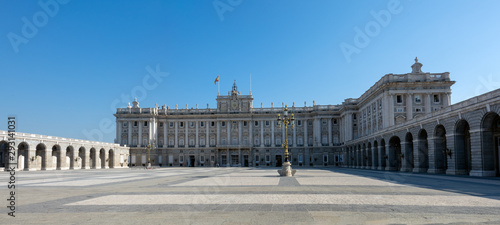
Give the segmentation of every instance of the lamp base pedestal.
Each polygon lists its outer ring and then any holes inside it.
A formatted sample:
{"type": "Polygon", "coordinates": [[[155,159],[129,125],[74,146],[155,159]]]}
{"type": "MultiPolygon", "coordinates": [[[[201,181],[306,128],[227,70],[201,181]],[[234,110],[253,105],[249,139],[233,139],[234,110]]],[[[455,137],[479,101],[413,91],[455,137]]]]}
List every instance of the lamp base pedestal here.
{"type": "Polygon", "coordinates": [[[292,170],[291,165],[291,163],[289,162],[284,162],[282,166],[282,168],[281,170],[277,170],[280,176],[286,176],[290,177],[295,175],[294,174],[296,173],[296,170],[292,170]]]}

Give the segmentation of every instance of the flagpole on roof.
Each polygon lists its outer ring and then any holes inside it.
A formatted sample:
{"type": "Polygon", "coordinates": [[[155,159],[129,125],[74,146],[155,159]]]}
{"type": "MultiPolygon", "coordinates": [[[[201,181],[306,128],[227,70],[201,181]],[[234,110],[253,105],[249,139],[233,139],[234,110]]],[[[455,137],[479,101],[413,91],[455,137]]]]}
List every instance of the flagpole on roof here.
{"type": "Polygon", "coordinates": [[[218,96],[220,96],[220,76],[218,76],[219,79],[217,83],[218,83],[218,96]]]}

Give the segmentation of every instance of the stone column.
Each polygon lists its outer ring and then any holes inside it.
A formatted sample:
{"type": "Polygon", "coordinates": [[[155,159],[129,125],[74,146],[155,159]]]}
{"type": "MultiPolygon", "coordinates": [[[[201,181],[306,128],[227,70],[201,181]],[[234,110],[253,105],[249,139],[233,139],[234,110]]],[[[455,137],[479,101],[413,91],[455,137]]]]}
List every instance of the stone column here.
{"type": "Polygon", "coordinates": [[[425,107],[425,112],[428,113],[432,112],[431,107],[431,94],[426,94],[425,107]]]}
{"type": "Polygon", "coordinates": [[[315,147],[320,146],[321,138],[320,126],[321,124],[318,118],[314,118],[313,125],[313,144],[315,147]]]}
{"type": "Polygon", "coordinates": [[[261,136],[260,141],[261,139],[260,143],[260,146],[263,147],[264,147],[264,122],[263,120],[259,121],[261,122],[260,127],[261,125],[261,136]]]}
{"type": "Polygon", "coordinates": [[[238,144],[240,146],[242,146],[242,142],[243,144],[242,139],[242,121],[238,121],[238,127],[239,131],[238,144]]]}
{"type": "Polygon", "coordinates": [[[231,121],[228,120],[226,123],[227,123],[227,145],[231,145],[232,144],[231,137],[231,121]]]}
{"type": "MultiPolygon", "coordinates": [[[[107,149],[104,149],[104,165],[105,165],[103,169],[109,169],[109,162],[110,158],[109,157],[109,153],[107,149]]],[[[156,161],[155,163],[157,163],[156,161]]],[[[154,157],[153,158],[154,160],[154,157]]]]}
{"type": "Polygon", "coordinates": [[[415,139],[413,140],[414,146],[413,156],[414,158],[414,165],[413,172],[422,173],[426,173],[427,171],[427,169],[424,164],[425,162],[425,155],[423,154],[425,151],[425,140],[421,140],[415,139]]]}
{"type": "Polygon", "coordinates": [[[388,101],[389,105],[388,109],[389,119],[388,117],[389,122],[389,126],[393,126],[395,125],[394,114],[394,96],[395,95],[391,94],[389,96],[389,103],[388,101]]]}
{"type": "Polygon", "coordinates": [[[271,127],[271,147],[275,147],[275,133],[274,126],[275,122],[273,121],[272,120],[271,127]]]}
{"type": "Polygon", "coordinates": [[[138,136],[138,147],[142,147],[142,122],[144,121],[139,120],[138,123],[138,129],[139,127],[138,136]]]}
{"type": "MultiPolygon", "coordinates": [[[[60,159],[60,166],[61,167],[57,168],[57,163],[56,165],[56,169],[59,170],[68,170],[70,165],[67,164],[66,159],[67,153],[66,155],[66,150],[67,146],[65,146],[61,145],[60,148],[59,161],[60,159]]],[[[70,158],[70,162],[71,164],[71,160],[70,158]]]]}
{"type": "Polygon", "coordinates": [[[413,117],[413,100],[411,92],[410,94],[409,92],[407,96],[406,109],[406,115],[407,119],[406,119],[407,121],[412,119],[413,117]]]}
{"type": "Polygon", "coordinates": [[[127,146],[132,146],[132,129],[133,131],[132,124],[134,122],[129,120],[127,123],[128,123],[128,135],[127,146]]]}
{"type": "Polygon", "coordinates": [[[210,138],[209,131],[210,133],[209,126],[210,121],[206,121],[205,124],[206,129],[205,138],[205,147],[208,148],[209,148],[210,144],[210,140],[209,140],[210,138]]]}
{"type": "Polygon", "coordinates": [[[428,141],[428,152],[429,156],[428,158],[429,168],[427,172],[428,173],[441,173],[445,171],[438,170],[436,167],[436,162],[435,143],[435,138],[433,137],[427,139],[428,141]]]}
{"type": "Polygon", "coordinates": [[[177,148],[178,148],[178,141],[179,143],[178,134],[178,128],[179,124],[178,123],[180,122],[176,121],[174,123],[174,130],[175,128],[174,136],[175,140],[174,141],[174,147],[177,148]]]}
{"type": "Polygon", "coordinates": [[[161,147],[166,148],[168,146],[167,139],[168,135],[167,130],[167,122],[166,120],[162,123],[164,124],[163,126],[164,130],[163,132],[164,136],[163,137],[164,141],[163,142],[163,146],[161,147]]]}
{"type": "MultiPolygon", "coordinates": [[[[409,169],[408,160],[406,160],[410,157],[407,155],[408,149],[407,142],[400,142],[401,148],[401,153],[404,154],[404,159],[402,159],[400,160],[401,164],[401,168],[400,171],[405,172],[410,172],[409,169]]],[[[398,157],[397,155],[396,157],[398,157]]]]}
{"type": "MultiPolygon", "coordinates": [[[[485,171],[483,168],[483,161],[482,150],[486,150],[486,146],[483,146],[481,138],[481,131],[478,129],[470,129],[469,131],[470,135],[471,153],[471,165],[472,167],[470,172],[470,176],[493,176],[497,175],[495,170],[491,171],[485,171]]],[[[491,147],[495,148],[494,146],[491,147]]]]}
{"type": "MultiPolygon", "coordinates": [[[[84,154],[84,158],[82,159],[82,163],[84,163],[84,167],[82,164],[82,169],[91,169],[90,166],[90,151],[91,147],[87,147],[86,149],[85,147],[84,154]]],[[[130,161],[129,163],[131,163],[130,161]]]]}
{"type": "Polygon", "coordinates": [[[229,148],[226,148],[226,154],[227,160],[226,167],[230,167],[230,166],[232,162],[231,157],[230,159],[229,148]]]}
{"type": "Polygon", "coordinates": [[[329,117],[329,119],[327,119],[328,123],[328,140],[329,146],[333,146],[332,137],[332,121],[329,117]]]}
{"type": "Polygon", "coordinates": [[[217,142],[216,145],[219,145],[220,147],[220,133],[221,135],[220,126],[220,121],[216,121],[217,129],[217,136],[216,134],[217,138],[216,136],[217,140],[216,138],[217,142]]]}
{"type": "Polygon", "coordinates": [[[305,147],[309,146],[308,145],[308,123],[307,119],[305,119],[303,124],[304,128],[303,142],[305,147]]]}
{"type": "Polygon", "coordinates": [[[194,123],[195,123],[195,147],[198,148],[199,146],[199,121],[195,121],[194,123]]]}
{"type": "Polygon", "coordinates": [[[377,146],[378,156],[376,160],[378,161],[378,165],[377,170],[382,170],[382,160],[385,160],[384,155],[382,155],[382,150],[383,146],[379,145],[377,146]]]}
{"type": "Polygon", "coordinates": [[[372,164],[371,169],[374,170],[376,170],[378,165],[378,159],[377,161],[378,156],[379,155],[374,153],[379,150],[374,146],[372,146],[371,148],[371,152],[372,158],[371,156],[372,164]],[[377,157],[374,156],[378,155],[377,156],[377,157]]]}
{"type": "Polygon", "coordinates": [[[189,134],[188,129],[189,125],[188,123],[190,122],[186,121],[185,122],[185,129],[184,140],[185,138],[184,143],[184,147],[187,148],[188,148],[190,143],[189,142],[189,134]]]}
{"type": "Polygon", "coordinates": [[[116,133],[117,131],[116,135],[117,143],[121,145],[122,143],[122,128],[123,126],[122,121],[117,119],[116,126],[116,133]]]}
{"type": "Polygon", "coordinates": [[[297,126],[294,126],[293,131],[293,147],[297,147],[296,142],[296,134],[297,126]]]}
{"type": "MultiPolygon", "coordinates": [[[[254,144],[253,141],[254,141],[253,138],[253,127],[254,125],[252,120],[250,120],[249,123],[249,138],[250,150],[254,144]]],[[[253,165],[255,165],[254,163],[253,165]]]]}

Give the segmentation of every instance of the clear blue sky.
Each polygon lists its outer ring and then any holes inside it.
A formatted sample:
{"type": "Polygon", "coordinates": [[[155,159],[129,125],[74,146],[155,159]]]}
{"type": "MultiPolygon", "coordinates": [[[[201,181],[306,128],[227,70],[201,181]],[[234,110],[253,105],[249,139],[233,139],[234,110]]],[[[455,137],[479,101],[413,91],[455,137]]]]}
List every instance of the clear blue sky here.
{"type": "Polygon", "coordinates": [[[385,74],[410,72],[415,56],[419,57],[424,72],[450,72],[452,80],[458,81],[452,88],[452,104],[500,87],[499,55],[500,51],[500,1],[493,0],[471,1],[450,0],[446,1],[418,1],[400,0],[398,7],[390,6],[391,0],[342,1],[250,0],[148,1],[73,1],[63,4],[41,6],[38,1],[0,1],[0,65],[2,100],[0,115],[5,121],[0,130],[7,130],[7,115],[17,115],[18,131],[73,138],[90,139],[84,133],[94,131],[91,138],[111,142],[115,139],[114,120],[115,107],[124,107],[133,100],[133,93],[142,95],[140,107],[154,107],[155,103],[172,107],[198,104],[203,107],[216,107],[217,86],[213,84],[215,77],[220,74],[221,94],[227,94],[235,78],[242,94],[248,94],[250,73],[255,107],[259,107],[262,101],[267,108],[273,102],[280,106],[281,102],[312,105],[313,99],[318,104],[341,104],[344,99],[358,97],[385,74]],[[350,56],[348,61],[340,46],[344,43],[355,47],[356,27],[365,32],[366,25],[370,28],[369,42],[359,43],[357,51],[350,56]],[[143,80],[148,78],[147,66],[156,71],[157,65],[160,71],[168,74],[153,89],[154,79],[147,80],[147,95],[137,90],[146,90],[143,80]],[[391,14],[390,20],[378,22],[370,12],[380,13],[383,9],[391,14]],[[98,125],[112,120],[111,128],[98,125]],[[97,130],[103,134],[102,139],[97,135],[97,130]]]}

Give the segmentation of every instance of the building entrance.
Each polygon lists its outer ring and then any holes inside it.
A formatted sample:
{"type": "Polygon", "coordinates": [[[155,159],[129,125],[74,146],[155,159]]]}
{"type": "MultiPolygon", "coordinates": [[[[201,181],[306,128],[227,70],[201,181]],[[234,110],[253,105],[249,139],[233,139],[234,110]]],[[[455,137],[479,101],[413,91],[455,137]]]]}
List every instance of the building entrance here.
{"type": "Polygon", "coordinates": [[[249,165],[249,156],[248,155],[244,155],[243,159],[244,157],[244,167],[248,167],[249,165]]]}
{"type": "Polygon", "coordinates": [[[194,155],[190,155],[189,158],[189,167],[194,167],[195,165],[195,156],[194,155]]]}
{"type": "Polygon", "coordinates": [[[276,167],[281,167],[282,165],[282,156],[280,155],[276,155],[275,160],[276,158],[276,167]]]}

